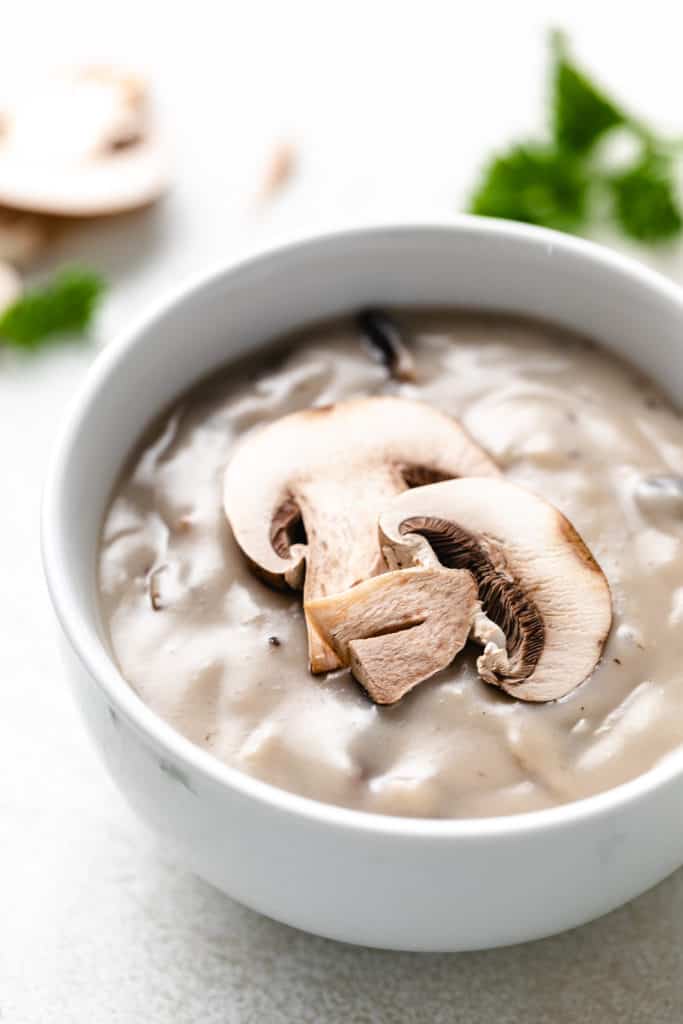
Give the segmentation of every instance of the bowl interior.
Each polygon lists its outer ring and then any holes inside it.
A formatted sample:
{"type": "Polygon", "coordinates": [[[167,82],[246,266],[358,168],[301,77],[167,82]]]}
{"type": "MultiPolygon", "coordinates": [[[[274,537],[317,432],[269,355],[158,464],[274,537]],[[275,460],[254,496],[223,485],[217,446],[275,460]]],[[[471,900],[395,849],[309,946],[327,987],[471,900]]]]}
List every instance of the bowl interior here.
{"type": "Polygon", "coordinates": [[[680,330],[683,319],[683,301],[677,287],[641,266],[598,247],[551,232],[500,222],[464,218],[449,226],[413,226],[367,229],[299,242],[206,277],[157,310],[99,357],[68,421],[47,483],[44,513],[44,545],[49,584],[62,622],[76,646],[103,646],[96,596],[96,561],[100,527],[114,480],[141,431],[170,400],[205,374],[276,335],[307,322],[369,304],[464,306],[542,317],[584,333],[626,357],[657,380],[675,401],[683,397],[683,361],[680,357],[680,330]]]}

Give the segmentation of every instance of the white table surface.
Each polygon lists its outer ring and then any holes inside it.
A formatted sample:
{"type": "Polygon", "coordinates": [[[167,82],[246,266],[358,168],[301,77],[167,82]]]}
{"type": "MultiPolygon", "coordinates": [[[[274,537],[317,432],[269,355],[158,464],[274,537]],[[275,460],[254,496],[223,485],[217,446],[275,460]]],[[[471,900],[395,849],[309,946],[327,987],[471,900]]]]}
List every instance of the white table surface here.
{"type": "MultiPolygon", "coordinates": [[[[226,1022],[388,1022],[580,1022],[669,1024],[681,1020],[683,1005],[683,871],[620,911],[570,934],[526,946],[476,954],[420,956],[355,949],[295,932],[238,906],[175,866],[114,789],[82,729],[55,652],[54,627],[42,580],[38,546],[38,510],[41,482],[56,426],[95,353],[150,302],[194,272],[256,246],[319,227],[391,216],[447,216],[462,205],[482,156],[507,137],[540,129],[544,29],[550,22],[568,27],[581,57],[642,112],[680,133],[683,126],[681,55],[683,18],[670,3],[486,3],[272,2],[173,3],[4,0],[1,73],[75,59],[121,60],[150,74],[174,153],[176,186],[166,202],[144,214],[74,228],[52,253],[47,265],[78,256],[106,272],[112,287],[92,345],[59,348],[29,360],[0,355],[0,1011],[1,1024],[222,1024],[226,1022]],[[294,139],[300,147],[301,171],[280,199],[258,209],[252,199],[267,154],[279,138],[294,139]]],[[[683,280],[681,251],[656,258],[665,271],[683,280]]]]}

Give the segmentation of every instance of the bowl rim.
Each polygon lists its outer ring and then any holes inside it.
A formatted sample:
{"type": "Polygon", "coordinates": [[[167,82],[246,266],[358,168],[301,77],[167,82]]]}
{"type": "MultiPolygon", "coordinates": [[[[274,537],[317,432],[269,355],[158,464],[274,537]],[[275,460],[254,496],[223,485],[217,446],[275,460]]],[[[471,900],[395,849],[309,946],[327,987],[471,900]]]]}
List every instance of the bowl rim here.
{"type": "Polygon", "coordinates": [[[66,640],[83,668],[102,690],[109,705],[150,745],[179,761],[187,771],[193,771],[274,811],[297,816],[312,824],[409,839],[420,837],[436,841],[473,840],[496,836],[508,836],[566,828],[638,803],[683,773],[683,746],[667,754],[649,770],[608,790],[554,807],[508,815],[445,819],[403,817],[353,809],[296,794],[231,767],[183,736],[143,702],[119,671],[110,653],[81,617],[72,597],[68,563],[62,549],[63,525],[59,517],[72,448],[87,425],[98,397],[112,372],[123,362],[142,336],[161,317],[180,307],[190,296],[224,276],[233,276],[315,245],[334,245],[344,240],[409,232],[486,235],[527,242],[596,263],[634,284],[640,283],[683,311],[683,288],[635,259],[588,240],[521,223],[461,214],[446,219],[386,221],[301,234],[291,241],[255,250],[235,260],[224,261],[189,277],[182,285],[170,288],[109,342],[94,360],[71,403],[52,452],[44,482],[41,509],[41,545],[43,568],[51,601],[66,640]]]}

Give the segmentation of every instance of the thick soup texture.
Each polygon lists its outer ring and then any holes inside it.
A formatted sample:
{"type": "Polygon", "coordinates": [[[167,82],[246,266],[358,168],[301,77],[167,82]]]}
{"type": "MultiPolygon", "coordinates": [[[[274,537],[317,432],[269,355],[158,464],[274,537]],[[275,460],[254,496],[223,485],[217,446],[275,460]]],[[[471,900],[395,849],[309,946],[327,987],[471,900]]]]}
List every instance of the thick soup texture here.
{"type": "Polygon", "coordinates": [[[116,486],[102,531],[99,583],[103,621],[120,671],[145,702],[184,735],[229,765],[295,793],[352,808],[388,814],[448,818],[510,814],[557,805],[613,787],[649,769],[683,740],[683,419],[646,377],[589,342],[546,324],[450,311],[395,313],[416,363],[415,382],[397,383],[373,357],[353,319],[322,323],[280,341],[186,393],[142,440],[116,486]],[[244,432],[296,410],[358,395],[393,394],[418,399],[458,418],[510,479],[552,501],[573,522],[606,573],[612,592],[615,620],[601,661],[589,679],[561,701],[535,705],[512,699],[476,676],[474,648],[466,647],[449,668],[417,687],[394,707],[374,706],[346,669],[316,677],[309,673],[300,594],[274,591],[253,575],[232,537],[222,506],[222,479],[234,445],[244,432]]]}

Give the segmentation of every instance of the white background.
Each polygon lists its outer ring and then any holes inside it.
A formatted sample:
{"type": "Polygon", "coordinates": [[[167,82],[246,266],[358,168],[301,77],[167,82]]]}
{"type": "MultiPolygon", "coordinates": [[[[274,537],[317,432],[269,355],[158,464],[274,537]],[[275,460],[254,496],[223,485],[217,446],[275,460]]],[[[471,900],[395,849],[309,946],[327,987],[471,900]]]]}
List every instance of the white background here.
{"type": "MultiPolygon", "coordinates": [[[[683,18],[676,3],[428,2],[200,2],[0,0],[0,76],[76,59],[121,61],[150,75],[173,153],[175,187],[165,203],[143,214],[77,227],[53,251],[47,265],[78,256],[106,272],[112,288],[90,346],[57,349],[28,360],[0,354],[0,1019],[3,1024],[216,1024],[226,1022],[363,1022],[529,1022],[674,1023],[683,1013],[683,872],[628,907],[569,935],[515,949],[456,956],[399,955],[346,947],[296,932],[240,908],[176,867],[116,793],[81,728],[55,653],[54,630],[40,571],[37,537],[41,480],[55,430],[95,351],[157,298],[195,271],[257,246],[326,225],[420,214],[446,216],[461,207],[486,152],[513,136],[541,130],[545,28],[554,23],[570,30],[578,56],[642,114],[683,134],[683,18]],[[260,207],[253,200],[268,155],[279,139],[292,139],[300,149],[300,172],[280,198],[260,207]]],[[[675,252],[648,259],[683,280],[683,255],[675,252]]]]}

